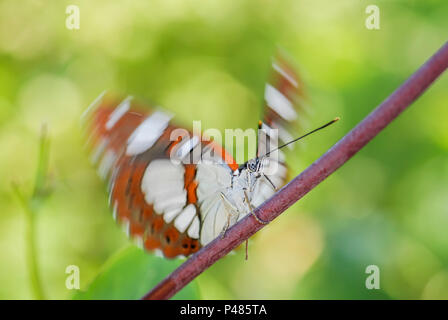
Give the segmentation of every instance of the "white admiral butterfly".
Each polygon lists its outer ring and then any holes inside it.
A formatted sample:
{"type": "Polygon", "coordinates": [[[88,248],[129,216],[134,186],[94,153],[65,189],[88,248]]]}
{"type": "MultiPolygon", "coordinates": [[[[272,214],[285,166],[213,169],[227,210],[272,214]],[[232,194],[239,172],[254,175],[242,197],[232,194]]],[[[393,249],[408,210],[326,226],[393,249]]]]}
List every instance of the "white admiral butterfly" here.
{"type": "MultiPolygon", "coordinates": [[[[229,227],[248,214],[274,194],[276,189],[284,184],[287,174],[283,153],[278,145],[278,139],[286,145],[294,141],[289,131],[290,125],[303,115],[303,90],[301,81],[284,57],[280,56],[273,61],[271,78],[265,89],[265,113],[263,122],[259,123],[257,150],[257,157],[241,165],[237,164],[231,155],[220,145],[201,136],[185,134],[172,138],[178,128],[171,123],[171,115],[163,110],[146,111],[129,97],[120,102],[102,95],[95,100],[86,112],[89,145],[92,151],[93,162],[97,164],[99,175],[109,183],[110,202],[116,221],[124,227],[128,235],[148,250],[155,250],[170,258],[190,255],[224,232],[229,227]],[[173,161],[173,154],[180,162],[173,161]]],[[[260,223],[264,222],[255,216],[260,223]]]]}

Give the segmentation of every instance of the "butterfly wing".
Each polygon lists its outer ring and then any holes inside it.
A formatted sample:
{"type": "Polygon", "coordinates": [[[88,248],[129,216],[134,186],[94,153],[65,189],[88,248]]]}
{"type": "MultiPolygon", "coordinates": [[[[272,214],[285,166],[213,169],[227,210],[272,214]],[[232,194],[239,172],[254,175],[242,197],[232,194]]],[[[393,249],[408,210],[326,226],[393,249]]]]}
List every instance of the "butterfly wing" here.
{"type": "MultiPolygon", "coordinates": [[[[297,123],[303,124],[303,118],[306,113],[305,97],[303,84],[291,61],[280,50],[272,62],[270,76],[265,88],[264,101],[265,101],[263,122],[260,125],[259,131],[257,156],[263,161],[263,172],[267,178],[262,178],[257,181],[252,202],[253,206],[258,206],[273,195],[275,193],[272,184],[277,188],[281,187],[285,183],[287,176],[287,167],[285,163],[285,157],[282,150],[273,151],[280,145],[291,141],[295,136],[297,123]]],[[[288,147],[292,148],[292,144],[288,147]]]]}
{"type": "MultiPolygon", "coordinates": [[[[198,189],[197,169],[197,155],[204,157],[203,151],[195,152],[200,147],[208,152],[208,171],[229,174],[237,167],[233,159],[224,149],[210,141],[192,135],[187,131],[171,124],[171,115],[162,109],[149,111],[137,104],[129,97],[120,102],[101,96],[89,110],[85,116],[88,135],[88,145],[92,155],[92,160],[97,166],[99,175],[107,182],[109,191],[109,202],[116,220],[134,240],[146,249],[160,251],[165,257],[187,256],[199,249],[201,245],[200,238],[203,223],[209,224],[211,220],[201,216],[201,209],[198,202],[198,196],[203,197],[216,183],[205,177],[203,186],[198,189]],[[219,163],[219,171],[214,164],[219,163]]],[[[200,176],[203,180],[207,165],[203,163],[200,176]]]]}

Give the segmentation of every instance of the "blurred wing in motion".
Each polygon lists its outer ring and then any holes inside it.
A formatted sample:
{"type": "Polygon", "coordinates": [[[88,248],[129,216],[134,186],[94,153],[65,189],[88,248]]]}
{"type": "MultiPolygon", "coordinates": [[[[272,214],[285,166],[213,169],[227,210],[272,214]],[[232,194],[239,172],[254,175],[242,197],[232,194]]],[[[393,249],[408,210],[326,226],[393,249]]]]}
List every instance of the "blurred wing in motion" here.
{"type": "MultiPolygon", "coordinates": [[[[265,104],[263,121],[259,126],[258,145],[257,156],[262,158],[264,170],[263,170],[268,179],[259,179],[254,193],[254,197],[252,201],[254,206],[258,206],[273,195],[275,192],[272,187],[272,183],[276,188],[280,188],[285,182],[287,177],[287,168],[283,151],[280,150],[272,151],[279,146],[292,140],[297,136],[298,128],[303,126],[306,113],[306,107],[304,89],[304,85],[294,67],[285,54],[279,51],[276,56],[272,61],[270,76],[265,88],[264,100],[265,104]]],[[[293,144],[287,147],[292,148],[293,144]]]]}
{"type": "Polygon", "coordinates": [[[199,249],[201,245],[199,241],[202,223],[196,193],[199,183],[196,178],[197,164],[192,158],[202,154],[195,152],[200,145],[205,150],[214,150],[209,159],[226,167],[228,172],[232,172],[237,166],[230,155],[221,147],[192,135],[186,130],[180,129],[170,123],[172,117],[168,112],[158,109],[148,111],[134,103],[131,96],[119,102],[100,96],[88,110],[84,116],[88,135],[88,146],[91,151],[92,162],[96,165],[100,176],[108,183],[109,204],[113,210],[114,218],[136,242],[148,250],[155,250],[167,257],[187,256],[199,249]],[[172,161],[172,155],[180,161],[172,161]]]}

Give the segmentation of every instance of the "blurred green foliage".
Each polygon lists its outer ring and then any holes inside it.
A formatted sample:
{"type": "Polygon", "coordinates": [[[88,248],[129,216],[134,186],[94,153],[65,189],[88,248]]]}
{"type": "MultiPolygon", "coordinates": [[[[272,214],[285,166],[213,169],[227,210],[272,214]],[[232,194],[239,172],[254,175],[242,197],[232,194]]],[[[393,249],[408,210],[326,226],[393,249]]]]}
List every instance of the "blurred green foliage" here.
{"type": "MultiPolygon", "coordinates": [[[[170,260],[148,254],[136,246],[131,246],[125,248],[109,259],[101,269],[97,278],[84,290],[75,292],[74,299],[99,299],[103,300],[108,299],[140,299],[162,280],[166,276],[165,272],[181,264],[181,260],[170,260]]],[[[173,299],[199,299],[197,284],[195,281],[187,285],[186,287],[173,297],[173,299]]]]}
{"type": "MultiPolygon", "coordinates": [[[[104,89],[133,96],[176,112],[178,122],[190,127],[192,120],[202,120],[203,128],[254,128],[260,116],[264,87],[272,55],[277,45],[286,49],[298,62],[307,87],[313,112],[308,121],[312,127],[339,115],[343,119],[337,125],[304,141],[287,157],[293,175],[299,173],[348,131],[400,84],[447,40],[448,20],[448,2],[441,0],[388,1],[348,0],[223,1],[175,0],[86,1],[0,0],[0,284],[0,299],[33,298],[25,251],[26,218],[11,189],[12,181],[31,191],[37,162],[39,128],[43,122],[48,124],[52,143],[49,168],[54,183],[52,197],[45,202],[36,221],[38,259],[46,298],[69,299],[75,294],[65,287],[67,265],[79,265],[83,292],[93,283],[112,284],[97,279],[122,273],[120,268],[108,273],[103,264],[129,242],[111,218],[104,186],[89,163],[79,125],[79,117],[86,106],[104,89]],[[365,8],[370,4],[377,4],[381,11],[381,30],[367,30],[365,8]],[[80,7],[80,30],[69,30],[65,27],[66,7],[69,3],[80,7]]],[[[448,79],[445,75],[407,111],[347,164],[261,232],[250,243],[248,261],[244,261],[244,252],[238,252],[219,261],[197,279],[198,295],[191,290],[181,294],[186,298],[286,298],[353,298],[357,299],[400,298],[448,298],[448,127],[448,79]],[[373,263],[381,269],[381,290],[367,290],[365,268],[373,263]]],[[[131,257],[129,271],[141,273],[148,264],[148,274],[142,273],[142,280],[149,279],[152,265],[160,278],[169,273],[178,263],[157,263],[152,255],[134,264],[131,257]]],[[[135,298],[141,287],[132,294],[131,287],[119,285],[123,289],[113,288],[114,297],[135,298]]],[[[86,297],[107,297],[100,292],[86,297]]]]}

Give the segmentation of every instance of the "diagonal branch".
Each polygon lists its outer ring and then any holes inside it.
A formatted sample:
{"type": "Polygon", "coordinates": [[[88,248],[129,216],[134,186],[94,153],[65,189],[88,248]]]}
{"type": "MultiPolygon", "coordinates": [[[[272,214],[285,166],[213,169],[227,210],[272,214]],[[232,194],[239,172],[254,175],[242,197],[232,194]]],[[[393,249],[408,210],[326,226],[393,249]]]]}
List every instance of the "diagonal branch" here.
{"type": "MultiPolygon", "coordinates": [[[[345,163],[418,98],[445,70],[448,66],[448,41],[419,69],[400,87],[393,93],[361,122],[308,168],[290,182],[272,197],[255,210],[257,216],[266,221],[271,221],[300,199],[345,163]]],[[[167,299],[171,297],[206,269],[265,226],[256,221],[253,215],[248,215],[227,231],[226,235],[223,239],[217,238],[195,254],[144,296],[143,299],[167,299]]]]}

